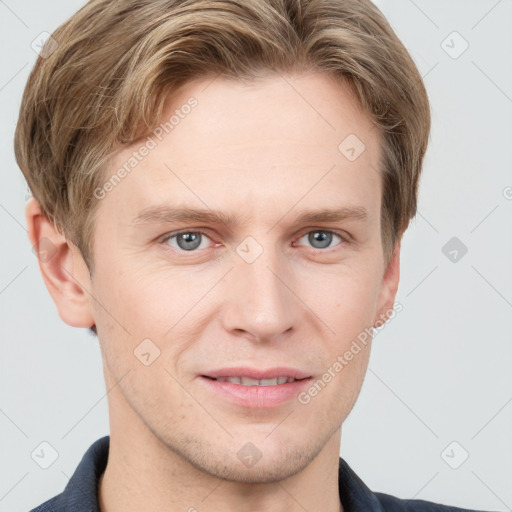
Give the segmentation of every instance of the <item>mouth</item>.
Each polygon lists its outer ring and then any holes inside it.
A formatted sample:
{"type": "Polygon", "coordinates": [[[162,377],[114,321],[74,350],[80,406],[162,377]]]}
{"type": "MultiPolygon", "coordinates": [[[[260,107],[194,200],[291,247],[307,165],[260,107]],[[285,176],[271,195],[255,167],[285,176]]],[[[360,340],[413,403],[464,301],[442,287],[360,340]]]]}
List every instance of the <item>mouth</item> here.
{"type": "Polygon", "coordinates": [[[301,391],[309,385],[313,377],[307,373],[295,368],[281,367],[263,370],[247,367],[239,367],[237,368],[225,368],[211,371],[199,375],[201,381],[208,391],[214,398],[226,401],[238,407],[262,410],[276,408],[287,403],[292,403],[301,391]]]}
{"type": "Polygon", "coordinates": [[[247,386],[266,386],[281,385],[312,377],[309,373],[296,368],[283,366],[264,369],[260,369],[247,366],[238,366],[240,367],[220,368],[206,372],[200,376],[220,382],[229,382],[236,384],[247,386]]]}
{"type": "Polygon", "coordinates": [[[282,376],[272,378],[262,379],[256,379],[249,377],[244,376],[222,377],[218,377],[216,378],[205,375],[202,375],[202,377],[215,381],[220,382],[228,382],[245,386],[270,386],[281,385],[298,381],[303,380],[309,379],[309,377],[298,379],[292,377],[282,376]]]}

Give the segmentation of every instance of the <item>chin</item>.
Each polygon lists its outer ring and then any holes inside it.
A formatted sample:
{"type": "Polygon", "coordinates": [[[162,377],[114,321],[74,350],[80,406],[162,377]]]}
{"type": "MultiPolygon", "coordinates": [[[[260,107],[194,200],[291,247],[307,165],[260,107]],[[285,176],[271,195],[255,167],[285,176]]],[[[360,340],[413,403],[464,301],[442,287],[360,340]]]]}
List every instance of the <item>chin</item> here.
{"type": "Polygon", "coordinates": [[[316,456],[321,448],[317,450],[310,446],[306,447],[297,445],[293,446],[280,444],[274,445],[268,442],[262,442],[257,446],[249,441],[236,439],[230,441],[231,447],[227,447],[221,451],[218,446],[203,447],[199,448],[198,443],[188,444],[188,450],[183,450],[183,444],[181,450],[181,456],[197,469],[214,477],[233,482],[246,483],[267,483],[280,481],[290,477],[303,470],[316,456]],[[233,450],[233,446],[241,447],[233,450]]]}

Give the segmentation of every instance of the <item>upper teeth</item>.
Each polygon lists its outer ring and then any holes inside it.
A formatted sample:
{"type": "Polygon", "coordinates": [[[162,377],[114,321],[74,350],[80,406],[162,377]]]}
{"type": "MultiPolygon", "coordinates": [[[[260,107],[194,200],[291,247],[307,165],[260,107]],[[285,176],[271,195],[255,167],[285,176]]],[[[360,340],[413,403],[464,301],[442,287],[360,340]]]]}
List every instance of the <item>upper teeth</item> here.
{"type": "Polygon", "coordinates": [[[280,377],[268,379],[254,379],[247,377],[219,377],[214,380],[220,381],[227,382],[249,386],[258,386],[256,385],[266,386],[282,384],[289,382],[293,382],[297,379],[289,377],[280,377]]]}

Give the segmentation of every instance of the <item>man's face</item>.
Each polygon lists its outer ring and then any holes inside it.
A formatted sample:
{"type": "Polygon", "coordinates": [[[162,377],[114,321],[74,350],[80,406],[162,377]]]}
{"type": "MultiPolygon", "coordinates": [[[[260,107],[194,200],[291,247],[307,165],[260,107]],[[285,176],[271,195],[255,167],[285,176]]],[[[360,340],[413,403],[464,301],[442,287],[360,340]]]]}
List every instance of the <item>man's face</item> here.
{"type": "MultiPolygon", "coordinates": [[[[326,446],[349,413],[360,390],[369,358],[369,346],[362,350],[307,402],[298,399],[347,351],[358,334],[370,327],[390,303],[383,290],[385,271],[380,231],[381,181],[378,170],[380,136],[347,87],[319,74],[272,76],[249,83],[207,78],[191,82],[167,104],[163,123],[174,114],[173,129],[164,134],[135,167],[100,200],[94,236],[94,275],[90,285],[92,309],[101,345],[108,389],[119,382],[109,394],[112,424],[128,438],[143,429],[195,467],[213,475],[237,481],[263,481],[290,476],[306,466],[326,446]],[[207,378],[220,369],[238,367],[265,370],[281,366],[280,373],[298,370],[308,381],[242,389],[242,384],[226,384],[207,378]],[[178,220],[165,209],[197,209],[229,217],[229,224],[196,218],[178,220]],[[296,220],[305,213],[342,209],[344,215],[337,219],[296,220]],[[262,457],[251,467],[242,461],[244,455],[258,456],[262,457]],[[354,135],[365,144],[362,149],[354,135]]],[[[108,179],[145,143],[146,139],[117,153],[104,179],[108,179]]]]}

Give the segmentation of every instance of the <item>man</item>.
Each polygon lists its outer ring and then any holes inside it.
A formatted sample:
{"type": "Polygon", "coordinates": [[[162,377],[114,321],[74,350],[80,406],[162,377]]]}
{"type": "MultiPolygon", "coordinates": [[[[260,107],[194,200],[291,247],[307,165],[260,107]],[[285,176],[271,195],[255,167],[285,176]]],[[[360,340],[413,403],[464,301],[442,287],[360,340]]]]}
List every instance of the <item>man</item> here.
{"type": "Polygon", "coordinates": [[[55,32],[31,74],[24,95],[15,140],[16,157],[34,196],[26,210],[30,240],[40,254],[40,271],[62,319],[71,326],[91,328],[100,341],[109,405],[110,436],[97,441],[87,452],[64,492],[34,510],[44,511],[237,510],[256,511],[462,510],[420,501],[403,500],[370,491],[339,456],[342,424],[356,401],[366,371],[371,344],[369,333],[393,315],[399,278],[400,240],[416,210],[417,187],[430,129],[429,105],[424,87],[414,63],[377,8],[368,1],[125,1],[92,0],[55,32]]]}

